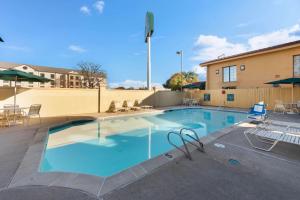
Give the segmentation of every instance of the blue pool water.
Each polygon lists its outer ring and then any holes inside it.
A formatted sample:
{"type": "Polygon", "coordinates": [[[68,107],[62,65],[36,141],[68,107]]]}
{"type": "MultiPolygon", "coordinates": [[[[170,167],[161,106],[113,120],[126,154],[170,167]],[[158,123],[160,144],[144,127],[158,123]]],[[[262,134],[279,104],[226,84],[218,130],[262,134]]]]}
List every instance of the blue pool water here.
{"type": "MultiPolygon", "coordinates": [[[[151,114],[128,117],[113,118],[105,120],[92,122],[84,121],[54,128],[49,131],[49,136],[47,145],[42,162],[41,161],[40,171],[45,172],[53,171],[82,173],[100,176],[109,176],[149,159],[165,153],[174,148],[167,141],[167,133],[172,130],[178,130],[183,127],[195,129],[200,138],[218,130],[232,125],[245,119],[247,114],[235,112],[230,112],[202,109],[179,109],[156,114],[151,114]]],[[[179,138],[174,138],[175,143],[180,144],[179,138]]]]}

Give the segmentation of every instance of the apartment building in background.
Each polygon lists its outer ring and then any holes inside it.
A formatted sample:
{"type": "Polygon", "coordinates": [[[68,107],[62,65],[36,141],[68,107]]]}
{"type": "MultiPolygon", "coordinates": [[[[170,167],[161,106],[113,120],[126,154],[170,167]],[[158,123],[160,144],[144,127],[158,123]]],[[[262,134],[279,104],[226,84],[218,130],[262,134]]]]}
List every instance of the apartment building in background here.
{"type": "MultiPolygon", "coordinates": [[[[272,87],[277,85],[268,85],[264,83],[268,82],[293,77],[300,77],[300,40],[292,42],[286,43],[270,47],[238,54],[205,62],[200,64],[201,67],[207,67],[207,72],[206,89],[210,90],[217,89],[238,89],[255,88],[272,87]]],[[[290,88],[290,85],[285,86],[290,88]]]]}
{"type": "MultiPolygon", "coordinates": [[[[17,86],[28,88],[85,88],[87,83],[84,83],[84,77],[81,75],[79,70],[53,67],[24,64],[11,63],[7,62],[0,62],[0,70],[14,69],[29,73],[50,79],[51,81],[46,83],[28,82],[17,82],[17,86]]],[[[8,81],[0,80],[0,87],[14,87],[14,81],[8,81]]],[[[107,81],[103,81],[104,84],[107,81]]]]}

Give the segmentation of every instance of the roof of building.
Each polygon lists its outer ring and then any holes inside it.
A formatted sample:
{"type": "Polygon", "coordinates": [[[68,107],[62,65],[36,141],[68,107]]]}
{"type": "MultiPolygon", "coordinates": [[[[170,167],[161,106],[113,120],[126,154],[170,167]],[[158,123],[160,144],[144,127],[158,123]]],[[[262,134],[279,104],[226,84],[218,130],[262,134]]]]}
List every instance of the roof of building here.
{"type": "Polygon", "coordinates": [[[238,58],[238,57],[251,56],[254,54],[262,53],[266,53],[269,51],[274,51],[278,49],[279,50],[280,48],[291,47],[300,45],[300,40],[298,40],[296,41],[290,42],[265,48],[260,49],[246,52],[229,56],[221,58],[215,59],[201,63],[199,64],[202,66],[208,65],[209,64],[213,64],[219,62],[227,61],[228,60],[238,58]]]}
{"type": "Polygon", "coordinates": [[[79,72],[79,70],[63,68],[53,67],[44,66],[40,66],[28,64],[15,63],[7,62],[0,62],[0,68],[7,69],[14,68],[16,67],[25,65],[32,68],[37,71],[41,72],[58,73],[64,74],[67,73],[75,72],[79,72]]]}

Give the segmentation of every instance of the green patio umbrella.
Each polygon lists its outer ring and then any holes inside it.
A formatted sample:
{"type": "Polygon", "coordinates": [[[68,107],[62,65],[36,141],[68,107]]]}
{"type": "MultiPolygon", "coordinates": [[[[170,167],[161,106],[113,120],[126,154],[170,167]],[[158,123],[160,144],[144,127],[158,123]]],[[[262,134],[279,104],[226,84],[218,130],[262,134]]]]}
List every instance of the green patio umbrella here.
{"type": "Polygon", "coordinates": [[[195,82],[193,83],[192,83],[182,86],[182,88],[187,89],[205,89],[205,82],[195,82]]]}
{"type": "MultiPolygon", "coordinates": [[[[197,89],[204,90],[205,88],[205,81],[201,82],[196,82],[192,83],[182,86],[183,89],[197,89]]],[[[192,99],[192,92],[190,98],[192,99]]]]}
{"type": "Polygon", "coordinates": [[[300,78],[286,78],[288,79],[284,79],[268,82],[264,84],[271,84],[275,85],[280,84],[292,84],[292,104],[294,100],[294,85],[296,84],[300,84],[300,78]]]}
{"type": "Polygon", "coordinates": [[[0,71],[0,79],[3,80],[9,81],[13,81],[15,82],[14,93],[14,112],[15,114],[16,99],[17,87],[16,85],[17,81],[21,81],[38,82],[48,82],[52,80],[45,78],[28,73],[13,69],[9,69],[7,70],[0,71]]]}

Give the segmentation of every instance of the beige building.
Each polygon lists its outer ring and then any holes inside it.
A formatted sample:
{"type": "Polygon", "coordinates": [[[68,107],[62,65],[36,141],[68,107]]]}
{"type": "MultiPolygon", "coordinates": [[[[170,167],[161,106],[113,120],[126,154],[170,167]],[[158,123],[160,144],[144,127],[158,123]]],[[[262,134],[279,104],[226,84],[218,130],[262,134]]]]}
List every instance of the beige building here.
{"type": "Polygon", "coordinates": [[[273,87],[264,83],[285,78],[300,77],[300,40],[298,41],[292,42],[257,50],[226,57],[205,62],[200,64],[201,67],[207,67],[207,76],[206,89],[212,90],[213,89],[236,89],[266,87],[273,87]]]}
{"type": "MultiPolygon", "coordinates": [[[[23,87],[26,88],[84,88],[86,84],[84,82],[84,78],[80,73],[80,71],[72,69],[61,68],[41,66],[31,65],[25,64],[21,64],[5,62],[0,62],[0,70],[13,69],[19,70],[22,71],[46,78],[51,79],[51,81],[47,83],[25,82],[17,82],[17,86],[23,87]]],[[[14,82],[0,80],[0,87],[7,87],[14,86],[14,82]]]]}

